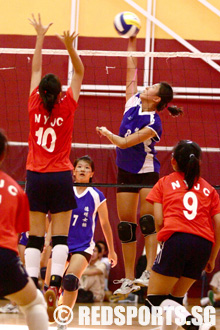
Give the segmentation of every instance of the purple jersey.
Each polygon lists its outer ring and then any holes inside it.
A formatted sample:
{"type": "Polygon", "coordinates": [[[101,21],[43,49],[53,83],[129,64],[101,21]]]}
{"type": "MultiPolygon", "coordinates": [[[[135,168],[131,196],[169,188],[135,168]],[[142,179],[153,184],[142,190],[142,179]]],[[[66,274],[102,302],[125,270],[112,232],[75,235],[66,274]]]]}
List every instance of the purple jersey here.
{"type": "Polygon", "coordinates": [[[106,199],[102,192],[97,189],[98,188],[88,187],[83,193],[79,194],[77,192],[76,187],[74,187],[74,191],[75,197],[77,204],[77,208],[73,209],[71,219],[68,237],[68,242],[69,252],[83,251],[93,255],[93,250],[95,246],[95,243],[93,239],[95,228],[97,221],[98,216],[97,212],[98,208],[106,199]]]}
{"type": "Polygon", "coordinates": [[[162,132],[162,127],[161,120],[158,114],[154,111],[150,112],[142,111],[142,103],[140,97],[140,93],[137,93],[128,100],[126,104],[124,113],[119,132],[120,137],[125,137],[138,131],[145,127],[149,127],[151,129],[155,132],[155,137],[149,139],[134,146],[124,149],[116,148],[117,157],[116,159],[116,163],[118,167],[128,172],[135,173],[139,173],[158,172],[159,174],[160,168],[160,164],[156,156],[156,152],[154,146],[160,139],[162,132]]]}

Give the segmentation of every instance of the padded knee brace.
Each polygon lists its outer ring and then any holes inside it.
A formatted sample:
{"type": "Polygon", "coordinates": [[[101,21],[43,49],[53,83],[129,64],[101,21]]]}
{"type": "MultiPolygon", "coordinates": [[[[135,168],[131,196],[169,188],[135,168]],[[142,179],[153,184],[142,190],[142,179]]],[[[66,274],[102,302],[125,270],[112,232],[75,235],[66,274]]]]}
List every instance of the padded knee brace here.
{"type": "Polygon", "coordinates": [[[118,231],[119,239],[120,239],[122,243],[126,243],[135,242],[136,240],[136,230],[137,224],[135,223],[125,221],[118,223],[118,231]]]}
{"type": "Polygon", "coordinates": [[[76,291],[78,289],[79,285],[79,278],[77,277],[73,274],[66,274],[63,279],[62,285],[64,290],[69,291],[69,292],[76,291]]]}
{"type": "Polygon", "coordinates": [[[176,297],[170,294],[169,295],[168,299],[173,300],[175,301],[181,305],[183,305],[183,301],[184,297],[176,297]]]}
{"type": "Polygon", "coordinates": [[[143,216],[139,219],[140,228],[142,233],[143,234],[145,238],[146,237],[155,233],[156,233],[155,226],[154,217],[152,215],[148,214],[143,216]]]}
{"type": "Polygon", "coordinates": [[[65,235],[61,236],[63,235],[60,235],[56,236],[52,236],[52,246],[55,247],[57,245],[67,245],[67,240],[68,236],[63,236],[65,235]]]}
{"type": "Polygon", "coordinates": [[[155,306],[160,306],[160,305],[164,300],[168,299],[169,295],[148,295],[145,301],[145,307],[146,305],[149,309],[151,313],[151,310],[154,305],[155,306]]]}
{"type": "Polygon", "coordinates": [[[45,238],[43,237],[36,236],[32,235],[30,235],[28,241],[26,248],[35,248],[39,250],[40,250],[41,253],[43,250],[45,238]]]}

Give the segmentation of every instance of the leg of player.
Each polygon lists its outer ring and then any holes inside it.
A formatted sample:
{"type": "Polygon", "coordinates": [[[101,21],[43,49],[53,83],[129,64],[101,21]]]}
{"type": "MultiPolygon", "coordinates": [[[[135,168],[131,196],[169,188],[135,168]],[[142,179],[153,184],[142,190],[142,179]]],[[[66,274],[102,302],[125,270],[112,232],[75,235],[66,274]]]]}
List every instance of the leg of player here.
{"type": "Polygon", "coordinates": [[[138,193],[124,192],[118,192],[117,195],[117,206],[118,214],[120,221],[118,228],[119,237],[122,243],[122,248],[124,264],[125,274],[125,278],[113,283],[122,283],[121,287],[114,292],[114,295],[119,295],[123,299],[131,292],[137,291],[141,288],[133,284],[134,276],[134,271],[136,255],[136,234],[135,236],[136,226],[137,210],[139,195],[138,193]]]}
{"type": "MultiPolygon", "coordinates": [[[[169,306],[174,307],[171,314],[172,316],[173,324],[175,323],[175,319],[179,317],[175,313],[175,308],[182,306],[183,298],[185,294],[196,280],[190,278],[182,277],[179,279],[175,277],[165,276],[153,271],[151,273],[151,277],[149,282],[147,299],[146,300],[145,305],[150,308],[153,306],[160,306],[164,308],[169,306]]],[[[203,324],[196,326],[191,324],[191,320],[193,317],[187,310],[183,305],[180,314],[185,315],[186,323],[183,327],[186,330],[216,330],[215,326],[207,324],[203,324]]],[[[168,330],[166,323],[165,321],[161,330],[168,330]]],[[[166,310],[164,313],[164,317],[166,320],[166,310]]],[[[173,326],[173,330],[178,327],[173,326]]]]}
{"type": "Polygon", "coordinates": [[[38,212],[30,211],[30,226],[29,237],[25,252],[25,264],[27,271],[29,275],[33,280],[36,286],[37,288],[38,286],[38,277],[40,270],[40,263],[41,253],[43,250],[44,242],[45,228],[46,214],[41,212],[38,212]]]}
{"type": "Polygon", "coordinates": [[[48,318],[46,310],[46,306],[45,301],[42,294],[35,286],[33,281],[30,278],[29,281],[25,287],[21,290],[15,293],[11,294],[5,297],[16,302],[20,307],[21,311],[25,314],[26,320],[29,330],[48,330],[48,318]]]}
{"type": "Polygon", "coordinates": [[[52,253],[52,260],[51,273],[50,284],[48,289],[45,294],[45,299],[47,303],[47,309],[50,323],[54,321],[53,313],[57,306],[58,300],[58,294],[62,279],[68,255],[68,249],[67,240],[69,229],[70,220],[72,211],[68,211],[66,212],[62,212],[54,214],[51,214],[52,226],[52,244],[53,248],[52,253]]]}
{"type": "Polygon", "coordinates": [[[146,201],[146,197],[150,191],[150,189],[146,188],[144,188],[140,190],[140,214],[139,225],[143,235],[145,239],[145,249],[146,253],[147,265],[146,270],[144,271],[139,279],[135,279],[135,284],[142,286],[148,286],[150,275],[151,269],[153,265],[156,256],[157,250],[157,244],[158,244],[155,232],[155,230],[153,212],[153,205],[146,201]]]}

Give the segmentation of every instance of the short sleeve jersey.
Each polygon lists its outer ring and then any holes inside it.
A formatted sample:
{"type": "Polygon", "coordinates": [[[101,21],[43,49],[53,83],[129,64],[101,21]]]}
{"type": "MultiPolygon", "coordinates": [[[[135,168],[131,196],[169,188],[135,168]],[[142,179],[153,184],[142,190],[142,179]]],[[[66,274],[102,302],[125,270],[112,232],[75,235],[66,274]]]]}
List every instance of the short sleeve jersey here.
{"type": "Polygon", "coordinates": [[[49,115],[48,111],[44,108],[43,103],[40,97],[38,87],[32,91],[32,93],[29,98],[28,108],[29,114],[30,130],[28,142],[29,144],[29,149],[26,166],[27,170],[39,172],[55,172],[71,170],[73,169],[72,163],[70,161],[69,157],[71,149],[72,135],[74,119],[74,114],[77,107],[77,104],[73,97],[72,89],[69,87],[65,95],[53,108],[51,115],[49,115]]]}
{"type": "Polygon", "coordinates": [[[147,201],[154,203],[159,203],[163,205],[163,228],[158,232],[157,237],[159,241],[166,241],[174,232],[180,232],[189,233],[200,236],[214,243],[214,232],[212,220],[212,217],[220,212],[220,207],[219,196],[216,190],[206,181],[200,177],[197,183],[188,191],[184,178],[184,174],[179,172],[175,172],[160,179],[152,189],[147,197],[147,201]]]}
{"type": "Polygon", "coordinates": [[[5,172],[0,171],[0,228],[0,247],[12,250],[18,253],[17,244],[18,246],[18,233],[24,232],[29,230],[29,206],[28,199],[25,193],[19,185],[9,176],[5,172]]]}
{"type": "Polygon", "coordinates": [[[93,250],[95,246],[95,243],[93,239],[95,229],[98,217],[97,211],[99,207],[106,199],[102,192],[96,188],[89,187],[81,194],[77,193],[76,187],[74,187],[74,191],[75,197],[77,204],[77,208],[72,211],[70,226],[68,237],[68,242],[69,252],[83,251],[93,255],[93,250]]]}
{"type": "Polygon", "coordinates": [[[129,148],[123,149],[117,147],[116,150],[117,157],[116,159],[116,163],[118,167],[128,172],[133,173],[137,173],[158,172],[159,174],[160,168],[160,164],[156,156],[155,145],[160,139],[162,132],[162,127],[161,120],[159,116],[156,112],[148,112],[142,111],[142,103],[140,97],[140,93],[137,93],[128,100],[125,106],[125,109],[119,132],[119,136],[125,137],[138,131],[145,127],[152,129],[155,133],[154,137],[129,148]]]}

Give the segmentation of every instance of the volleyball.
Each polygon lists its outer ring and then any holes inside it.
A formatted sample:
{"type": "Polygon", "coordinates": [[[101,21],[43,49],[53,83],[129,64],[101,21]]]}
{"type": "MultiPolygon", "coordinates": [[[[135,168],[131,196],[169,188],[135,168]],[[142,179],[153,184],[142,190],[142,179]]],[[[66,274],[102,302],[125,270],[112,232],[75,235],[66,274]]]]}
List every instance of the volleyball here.
{"type": "Polygon", "coordinates": [[[119,35],[124,38],[127,38],[136,36],[139,31],[141,27],[141,23],[139,18],[134,13],[130,12],[124,12],[117,14],[114,19],[114,26],[119,35]]]}

